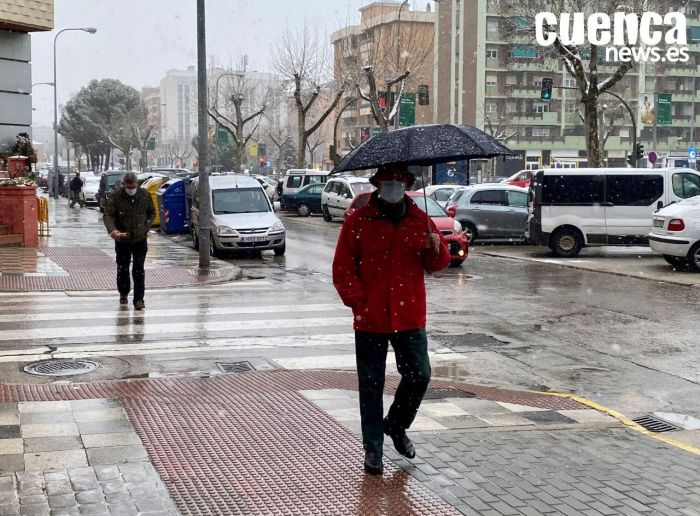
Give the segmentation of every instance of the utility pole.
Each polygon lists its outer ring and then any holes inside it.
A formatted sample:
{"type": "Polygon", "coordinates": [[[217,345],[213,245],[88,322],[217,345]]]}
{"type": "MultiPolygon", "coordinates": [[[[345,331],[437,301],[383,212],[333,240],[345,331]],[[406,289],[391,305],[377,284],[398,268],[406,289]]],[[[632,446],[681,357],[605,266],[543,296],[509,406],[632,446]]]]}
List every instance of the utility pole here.
{"type": "Polygon", "coordinates": [[[199,198],[199,268],[204,269],[210,268],[210,248],[211,244],[210,221],[211,202],[210,198],[208,152],[208,118],[207,105],[208,99],[206,57],[206,37],[205,0],[197,0],[197,47],[198,69],[198,136],[199,198]]]}

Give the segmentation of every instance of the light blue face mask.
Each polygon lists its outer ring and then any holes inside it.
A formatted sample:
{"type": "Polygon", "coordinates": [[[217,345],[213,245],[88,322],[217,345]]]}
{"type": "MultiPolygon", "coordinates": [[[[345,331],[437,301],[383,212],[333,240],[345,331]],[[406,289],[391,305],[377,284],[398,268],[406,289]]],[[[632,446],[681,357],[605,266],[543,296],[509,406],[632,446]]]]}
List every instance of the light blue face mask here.
{"type": "Polygon", "coordinates": [[[379,197],[389,203],[394,204],[399,203],[403,198],[406,186],[405,182],[394,180],[380,182],[379,197]]]}
{"type": "Polygon", "coordinates": [[[138,188],[128,189],[130,188],[125,188],[125,193],[126,191],[127,195],[132,196],[136,195],[138,188]]]}

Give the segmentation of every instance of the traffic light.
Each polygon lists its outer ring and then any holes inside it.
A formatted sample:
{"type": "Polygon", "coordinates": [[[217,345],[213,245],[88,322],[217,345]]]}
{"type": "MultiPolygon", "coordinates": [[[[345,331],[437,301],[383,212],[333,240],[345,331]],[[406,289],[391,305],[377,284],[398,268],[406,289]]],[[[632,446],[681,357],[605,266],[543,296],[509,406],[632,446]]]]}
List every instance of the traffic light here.
{"type": "Polygon", "coordinates": [[[551,78],[543,78],[541,82],[541,100],[552,100],[553,79],[551,78]]]}
{"type": "Polygon", "coordinates": [[[638,143],[637,142],[635,151],[636,159],[638,160],[642,159],[644,156],[644,147],[642,144],[638,143]]]}

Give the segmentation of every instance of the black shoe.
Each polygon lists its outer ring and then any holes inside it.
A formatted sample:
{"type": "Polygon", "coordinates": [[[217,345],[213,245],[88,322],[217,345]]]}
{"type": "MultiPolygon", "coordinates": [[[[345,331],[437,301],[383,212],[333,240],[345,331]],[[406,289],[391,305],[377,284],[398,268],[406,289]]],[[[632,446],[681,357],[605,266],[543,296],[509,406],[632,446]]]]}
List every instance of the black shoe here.
{"type": "Polygon", "coordinates": [[[375,451],[368,451],[365,453],[364,466],[364,471],[369,474],[376,475],[383,475],[383,470],[382,453],[375,451]]]}
{"type": "Polygon", "coordinates": [[[413,444],[404,431],[388,431],[385,419],[385,428],[384,433],[391,438],[395,449],[401,455],[410,459],[415,458],[415,449],[413,444]]]}

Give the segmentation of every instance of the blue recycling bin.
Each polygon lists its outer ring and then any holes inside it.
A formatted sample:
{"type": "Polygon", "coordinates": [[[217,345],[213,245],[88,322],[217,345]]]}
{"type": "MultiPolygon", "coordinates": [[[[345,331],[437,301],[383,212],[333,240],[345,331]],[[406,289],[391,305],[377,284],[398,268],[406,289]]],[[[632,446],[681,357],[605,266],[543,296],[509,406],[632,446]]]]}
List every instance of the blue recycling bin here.
{"type": "Polygon", "coordinates": [[[185,190],[185,182],[181,179],[171,179],[162,185],[156,194],[158,199],[158,205],[161,230],[166,233],[182,233],[187,231],[187,224],[185,190]]]}

